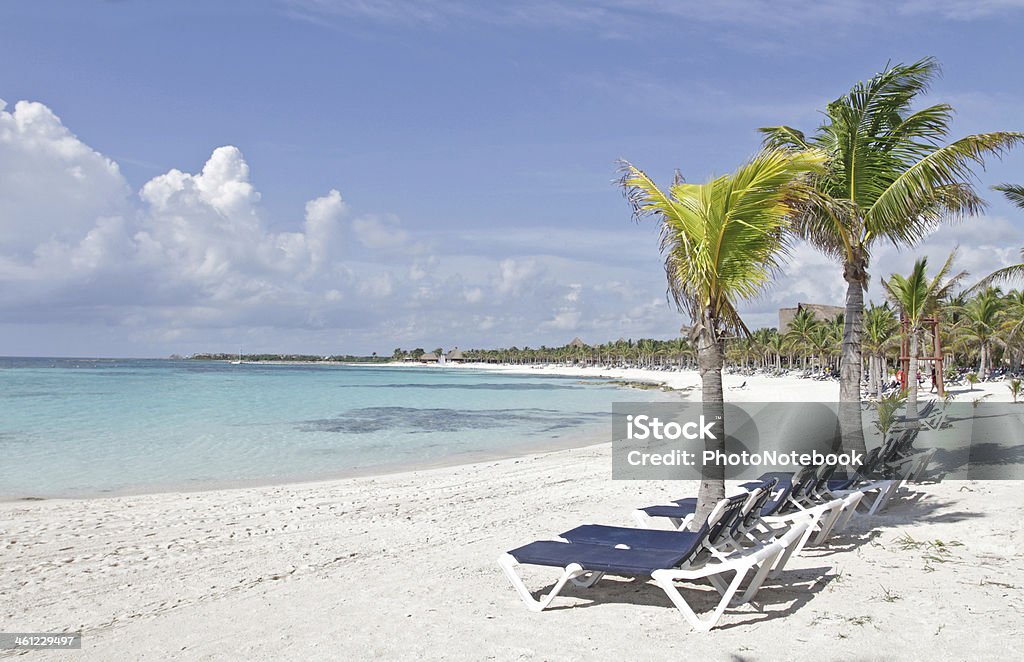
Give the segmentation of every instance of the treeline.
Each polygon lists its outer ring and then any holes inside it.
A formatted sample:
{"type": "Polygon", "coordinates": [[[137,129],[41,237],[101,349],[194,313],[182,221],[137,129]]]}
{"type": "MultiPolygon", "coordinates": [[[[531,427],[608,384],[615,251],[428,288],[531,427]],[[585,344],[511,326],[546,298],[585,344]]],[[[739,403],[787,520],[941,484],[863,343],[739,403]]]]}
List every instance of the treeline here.
{"type": "Polygon", "coordinates": [[[318,355],[294,354],[249,354],[209,353],[200,353],[187,357],[191,360],[218,361],[267,362],[325,362],[348,363],[376,363],[383,362],[389,359],[378,357],[375,353],[371,356],[337,355],[324,356],[318,355]]]}
{"type": "MultiPolygon", "coordinates": [[[[973,371],[983,380],[997,370],[1018,370],[1024,358],[1024,292],[1014,289],[1004,292],[997,286],[972,291],[948,294],[933,302],[933,314],[938,316],[941,346],[947,372],[973,371]]],[[[844,326],[843,314],[830,319],[820,319],[810,309],[800,309],[786,329],[758,328],[747,337],[732,337],[725,340],[725,359],[728,367],[786,370],[795,369],[835,373],[839,367],[844,326]]],[[[696,348],[686,338],[666,339],[624,339],[591,345],[576,342],[557,347],[517,347],[462,350],[464,361],[507,364],[568,364],[588,366],[696,369],[696,348]]],[[[862,348],[865,372],[870,389],[874,392],[898,365],[902,332],[900,315],[903,305],[898,299],[880,305],[872,304],[865,309],[862,348]]],[[[933,338],[924,327],[914,328],[920,356],[934,356],[933,338]]],[[[424,353],[422,347],[406,351],[398,347],[392,354],[392,360],[418,360],[424,353]]],[[[432,351],[437,356],[443,351],[439,348],[432,351]]],[[[909,293],[914,301],[922,297],[909,293]]]]}

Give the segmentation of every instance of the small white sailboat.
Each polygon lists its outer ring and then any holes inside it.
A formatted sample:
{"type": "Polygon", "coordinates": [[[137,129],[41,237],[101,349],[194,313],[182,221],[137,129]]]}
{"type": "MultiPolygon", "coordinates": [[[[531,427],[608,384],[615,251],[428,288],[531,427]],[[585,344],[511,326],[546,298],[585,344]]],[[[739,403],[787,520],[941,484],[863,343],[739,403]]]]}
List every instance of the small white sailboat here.
{"type": "Polygon", "coordinates": [[[242,357],[241,346],[238,353],[238,359],[230,362],[233,365],[238,365],[242,364],[242,357]]]}

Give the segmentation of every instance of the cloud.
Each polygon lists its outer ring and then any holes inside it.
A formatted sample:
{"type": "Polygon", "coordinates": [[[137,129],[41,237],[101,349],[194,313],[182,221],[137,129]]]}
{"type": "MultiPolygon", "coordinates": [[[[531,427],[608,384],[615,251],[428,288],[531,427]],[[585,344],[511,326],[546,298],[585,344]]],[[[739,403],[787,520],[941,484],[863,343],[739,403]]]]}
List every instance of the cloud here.
{"type": "Polygon", "coordinates": [[[523,293],[531,284],[535,280],[541,276],[543,269],[535,259],[517,259],[509,258],[501,261],[499,268],[499,272],[496,289],[499,293],[517,296],[523,293]]]}
{"type": "Polygon", "coordinates": [[[294,18],[328,26],[342,24],[351,18],[412,28],[424,27],[439,29],[470,23],[495,25],[594,31],[606,37],[636,36],[683,21],[689,24],[755,28],[760,32],[770,29],[798,30],[806,37],[809,25],[856,25],[877,21],[880,14],[895,17],[928,15],[956,21],[976,20],[1004,15],[1024,9],[1023,0],[902,0],[881,5],[870,0],[821,0],[811,3],[788,0],[724,0],[714,3],[679,2],[675,0],[599,0],[595,2],[574,2],[570,0],[518,0],[501,3],[480,3],[469,0],[379,0],[375,2],[360,0],[282,0],[286,14],[294,18]]]}
{"type": "Polygon", "coordinates": [[[100,215],[117,216],[128,209],[131,192],[116,163],[93,150],[76,138],[50,109],[41,103],[18,101],[11,112],[6,109],[7,103],[0,99],[0,246],[3,254],[20,258],[30,256],[36,247],[47,241],[62,242],[81,239],[96,223],[100,215]]]}
{"type": "Polygon", "coordinates": [[[566,331],[578,329],[581,317],[581,313],[575,309],[563,308],[555,312],[552,318],[542,323],[542,327],[547,328],[566,331]]]}
{"type": "Polygon", "coordinates": [[[367,248],[378,249],[390,249],[402,247],[409,238],[408,233],[399,227],[398,219],[392,216],[384,216],[368,215],[353,220],[353,231],[357,240],[367,248]]]}
{"type": "Polygon", "coordinates": [[[0,289],[0,306],[17,310],[25,321],[67,316],[132,326],[164,320],[173,308],[175,319],[201,325],[225,323],[253,316],[256,304],[281,304],[289,307],[324,299],[323,292],[340,288],[319,286],[324,279],[353,280],[348,272],[332,262],[341,254],[341,223],[347,209],[337,189],[307,203],[301,232],[269,232],[261,216],[260,194],[249,180],[249,167],[239,149],[228,145],[214,150],[200,172],[193,174],[173,169],[146,182],[135,198],[120,173],[117,164],[78,140],[46,105],[21,101],[9,112],[0,109],[0,283],[19,285],[0,289]]]}
{"type": "MultiPolygon", "coordinates": [[[[383,209],[350,209],[338,186],[304,203],[292,217],[270,219],[241,148],[218,146],[196,172],[175,168],[159,174],[133,192],[112,160],[79,140],[48,107],[38,103],[18,102],[12,111],[0,110],[0,321],[0,343],[16,353],[154,355],[246,347],[246,351],[389,352],[394,347],[556,345],[578,334],[595,342],[622,337],[674,337],[685,320],[667,301],[655,227],[628,225],[612,230],[507,225],[493,230],[424,231],[383,209]]],[[[960,266],[979,276],[1016,259],[1024,236],[1010,220],[993,216],[941,228],[911,254],[879,245],[872,263],[874,295],[879,277],[908,269],[916,252],[940,262],[953,246],[961,245],[960,266]]],[[[842,303],[845,290],[840,268],[808,246],[798,246],[775,287],[741,309],[749,325],[775,325],[777,308],[803,301],[842,303]]]]}
{"type": "MultiPolygon", "coordinates": [[[[891,244],[879,243],[875,245],[869,269],[871,279],[865,299],[879,303],[885,300],[880,281],[894,273],[908,274],[917,258],[927,256],[933,274],[955,248],[958,252],[954,267],[955,272],[966,270],[970,275],[963,284],[972,284],[996,269],[1019,261],[1019,250],[1024,244],[1024,232],[1007,218],[989,216],[965,220],[961,223],[942,225],[923,241],[911,249],[898,249],[891,244]]],[[[763,296],[740,307],[741,314],[748,326],[777,326],[777,308],[792,306],[799,302],[828,304],[841,306],[845,304],[846,283],[843,279],[841,266],[806,243],[800,243],[795,248],[783,271],[763,296]]]]}
{"type": "MultiPolygon", "coordinates": [[[[650,236],[627,225],[622,232],[594,232],[584,236],[557,229],[506,233],[413,233],[387,210],[352,211],[337,188],[306,202],[301,217],[269,220],[242,149],[229,145],[215,148],[197,172],[175,167],[150,179],[133,193],[113,161],[81,141],[42,103],[20,102],[0,115],[0,234],[0,317],[19,322],[0,326],[0,340],[31,353],[67,354],[73,345],[34,347],[31,338],[53,339],[58,330],[75,328],[74,339],[92,338],[93,353],[164,353],[233,348],[243,341],[247,348],[286,351],[374,351],[380,341],[463,347],[555,342],[569,329],[588,329],[622,303],[622,296],[609,292],[587,304],[590,283],[614,280],[629,292],[645,291],[644,280],[658,282],[658,269],[639,278],[632,264],[657,252],[650,236]],[[15,183],[28,184],[27,195],[15,183]]],[[[663,307],[661,320],[646,317],[648,335],[676,327],[675,314],[663,307]]]]}

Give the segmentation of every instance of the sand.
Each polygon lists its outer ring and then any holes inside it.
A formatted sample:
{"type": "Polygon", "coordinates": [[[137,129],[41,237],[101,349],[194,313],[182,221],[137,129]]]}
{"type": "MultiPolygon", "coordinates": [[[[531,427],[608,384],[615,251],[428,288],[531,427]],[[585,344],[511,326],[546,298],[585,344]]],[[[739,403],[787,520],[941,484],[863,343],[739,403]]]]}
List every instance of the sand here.
{"type": "MultiPolygon", "coordinates": [[[[298,659],[313,656],[330,659],[700,659],[717,660],[1020,659],[1024,654],[1024,606],[1020,483],[957,481],[910,486],[881,516],[858,516],[847,531],[793,561],[786,573],[759,593],[762,612],[749,605],[728,611],[716,629],[706,634],[693,633],[657,587],[641,581],[609,578],[590,589],[568,588],[551,610],[533,614],[522,604],[494,562],[501,551],[590,522],[629,525],[632,508],[696,493],[695,483],[611,481],[610,445],[600,445],[445,468],[299,485],[91,499],[0,503],[0,632],[83,630],[83,651],[31,654],[42,659],[298,659]]],[[[532,588],[547,588],[556,573],[534,568],[525,573],[532,588]]],[[[711,606],[713,599],[694,590],[696,605],[711,606]]]]}
{"type": "MultiPolygon", "coordinates": [[[[791,375],[776,377],[763,374],[723,374],[724,399],[733,402],[839,402],[839,383],[835,380],[819,380],[791,375]]],[[[578,367],[558,364],[530,366],[495,364],[463,363],[449,364],[442,367],[484,370],[522,374],[561,375],[614,380],[658,383],[682,391],[679,396],[685,399],[699,401],[701,380],[695,370],[669,371],[627,368],[578,367]]],[[[978,383],[971,390],[968,386],[954,385],[947,389],[954,402],[969,403],[984,396],[984,402],[1010,402],[1012,397],[1004,381],[978,383]]],[[[937,394],[928,392],[928,385],[923,384],[919,396],[920,400],[935,399],[937,394]]]]}

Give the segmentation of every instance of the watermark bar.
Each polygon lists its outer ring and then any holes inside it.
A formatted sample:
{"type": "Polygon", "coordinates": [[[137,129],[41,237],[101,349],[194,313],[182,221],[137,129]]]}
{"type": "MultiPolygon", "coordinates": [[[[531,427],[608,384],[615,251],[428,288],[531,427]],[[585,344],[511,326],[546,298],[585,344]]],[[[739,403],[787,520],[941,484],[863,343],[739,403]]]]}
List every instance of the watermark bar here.
{"type": "Polygon", "coordinates": [[[0,632],[0,650],[10,650],[14,649],[27,650],[54,649],[81,649],[81,632],[65,633],[14,633],[0,632]]]}
{"type": "Polygon", "coordinates": [[[929,402],[908,411],[905,405],[888,411],[876,405],[808,402],[717,403],[686,402],[630,403],[613,404],[612,446],[613,478],[631,480],[693,480],[716,475],[731,479],[752,480],[771,473],[792,473],[802,466],[837,465],[841,475],[860,475],[864,478],[898,478],[906,468],[917,467],[930,479],[1024,480],[1024,404],[1003,403],[929,402]]]}

